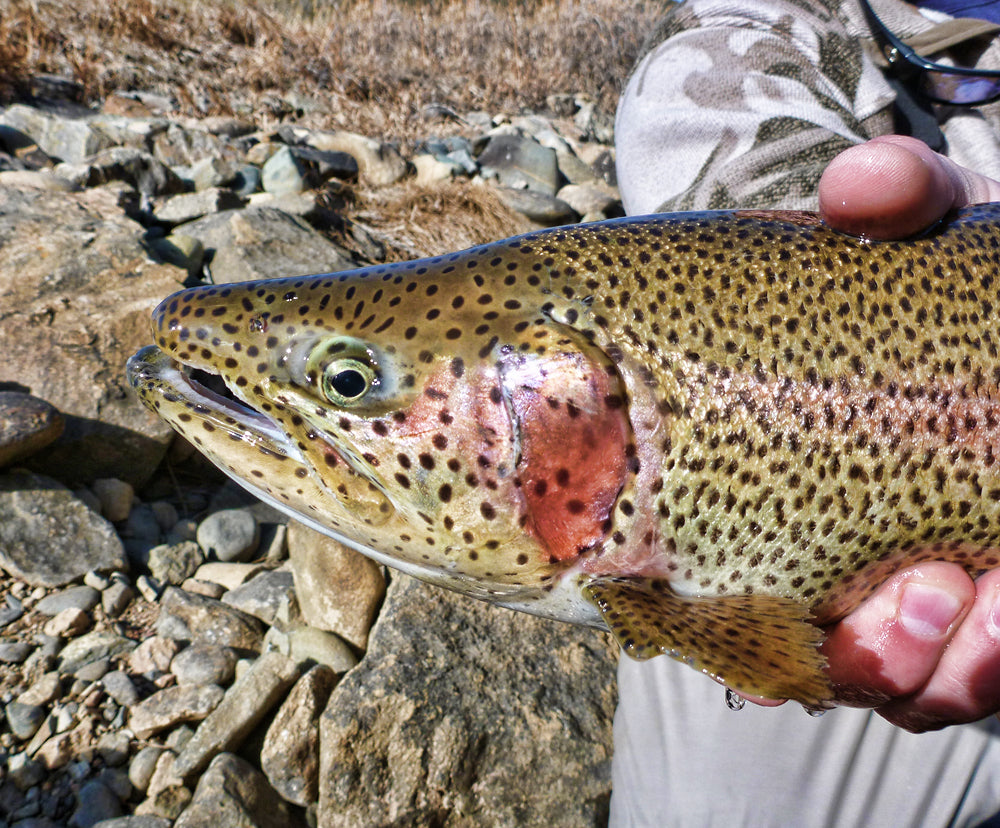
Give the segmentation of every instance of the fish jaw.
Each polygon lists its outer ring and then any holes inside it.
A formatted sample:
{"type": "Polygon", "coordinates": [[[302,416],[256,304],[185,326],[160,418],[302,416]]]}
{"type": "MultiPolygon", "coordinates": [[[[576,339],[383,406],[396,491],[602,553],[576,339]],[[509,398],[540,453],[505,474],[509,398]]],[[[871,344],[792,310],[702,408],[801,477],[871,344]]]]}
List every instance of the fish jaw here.
{"type": "Polygon", "coordinates": [[[396,313],[386,282],[405,294],[398,266],[340,274],[191,289],[166,299],[152,316],[158,350],[134,356],[128,375],[145,402],[191,440],[226,472],[279,507],[389,565],[504,606],[579,623],[600,624],[597,612],[580,593],[584,559],[601,555],[611,533],[613,507],[629,476],[627,450],[632,441],[621,380],[610,360],[571,328],[556,324],[543,310],[489,297],[510,271],[479,269],[471,293],[466,276],[483,251],[473,250],[456,259],[405,264],[417,285],[410,319],[433,320],[438,303],[451,309],[449,321],[414,336],[412,325],[389,331],[396,313]],[[378,376],[364,405],[336,404],[325,395],[330,363],[355,365],[378,376]],[[221,376],[238,403],[203,394],[189,375],[192,368],[221,376]],[[221,438],[215,420],[233,407],[256,412],[235,417],[242,436],[221,438]],[[465,271],[449,283],[443,271],[465,271]],[[425,345],[444,342],[435,352],[425,345]]]}

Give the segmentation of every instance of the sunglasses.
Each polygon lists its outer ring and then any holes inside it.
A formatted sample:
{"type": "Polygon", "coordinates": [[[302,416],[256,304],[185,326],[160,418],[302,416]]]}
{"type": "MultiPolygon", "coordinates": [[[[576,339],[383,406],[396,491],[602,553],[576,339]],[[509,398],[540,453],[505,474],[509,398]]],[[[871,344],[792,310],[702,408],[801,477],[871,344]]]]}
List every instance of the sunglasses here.
{"type": "Polygon", "coordinates": [[[945,65],[931,61],[918,54],[885,26],[866,0],[859,0],[871,23],[875,39],[894,73],[904,81],[916,80],[916,87],[922,95],[934,102],[962,106],[973,106],[987,103],[1000,99],[1000,71],[945,65]]]}

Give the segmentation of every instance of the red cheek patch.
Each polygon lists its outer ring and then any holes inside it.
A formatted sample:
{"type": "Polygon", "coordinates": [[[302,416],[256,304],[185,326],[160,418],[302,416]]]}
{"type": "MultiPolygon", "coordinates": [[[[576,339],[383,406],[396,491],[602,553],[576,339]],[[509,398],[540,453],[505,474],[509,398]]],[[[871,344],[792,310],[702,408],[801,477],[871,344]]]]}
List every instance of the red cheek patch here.
{"type": "Polygon", "coordinates": [[[617,375],[579,352],[552,354],[503,367],[502,374],[504,393],[519,428],[520,458],[518,469],[522,492],[535,532],[554,561],[571,559],[600,542],[609,532],[611,514],[628,475],[627,452],[631,431],[627,415],[625,393],[617,375]]]}

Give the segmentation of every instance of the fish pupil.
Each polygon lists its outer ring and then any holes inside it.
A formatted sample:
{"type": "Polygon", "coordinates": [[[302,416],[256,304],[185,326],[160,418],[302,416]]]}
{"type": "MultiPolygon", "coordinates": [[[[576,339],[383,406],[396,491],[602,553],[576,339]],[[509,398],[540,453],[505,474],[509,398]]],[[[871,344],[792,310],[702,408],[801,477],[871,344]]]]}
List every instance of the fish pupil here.
{"type": "Polygon", "coordinates": [[[347,399],[354,399],[364,394],[367,389],[367,379],[361,371],[351,368],[338,371],[331,379],[331,384],[333,388],[338,394],[347,399]]]}

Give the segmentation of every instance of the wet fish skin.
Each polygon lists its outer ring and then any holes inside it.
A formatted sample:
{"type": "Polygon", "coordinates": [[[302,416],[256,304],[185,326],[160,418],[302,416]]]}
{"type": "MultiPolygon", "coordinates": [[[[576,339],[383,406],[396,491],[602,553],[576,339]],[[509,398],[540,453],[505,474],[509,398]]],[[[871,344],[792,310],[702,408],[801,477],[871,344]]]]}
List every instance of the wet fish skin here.
{"type": "Polygon", "coordinates": [[[956,560],[974,573],[1000,564],[1000,484],[995,455],[1000,449],[1000,330],[996,278],[1000,256],[1000,205],[966,208],[920,239],[872,243],[833,232],[811,214],[750,211],[664,215],[547,230],[442,257],[336,274],[191,289],[166,299],[153,315],[155,346],[132,358],[128,376],[142,399],[240,482],[305,521],[413,574],[511,607],[578,623],[606,624],[636,658],[668,652],[742,692],[822,704],[833,698],[818,650],[820,627],[843,616],[898,567],[928,559],[956,560]],[[242,406],[206,394],[177,364],[221,375],[242,406]]]}

